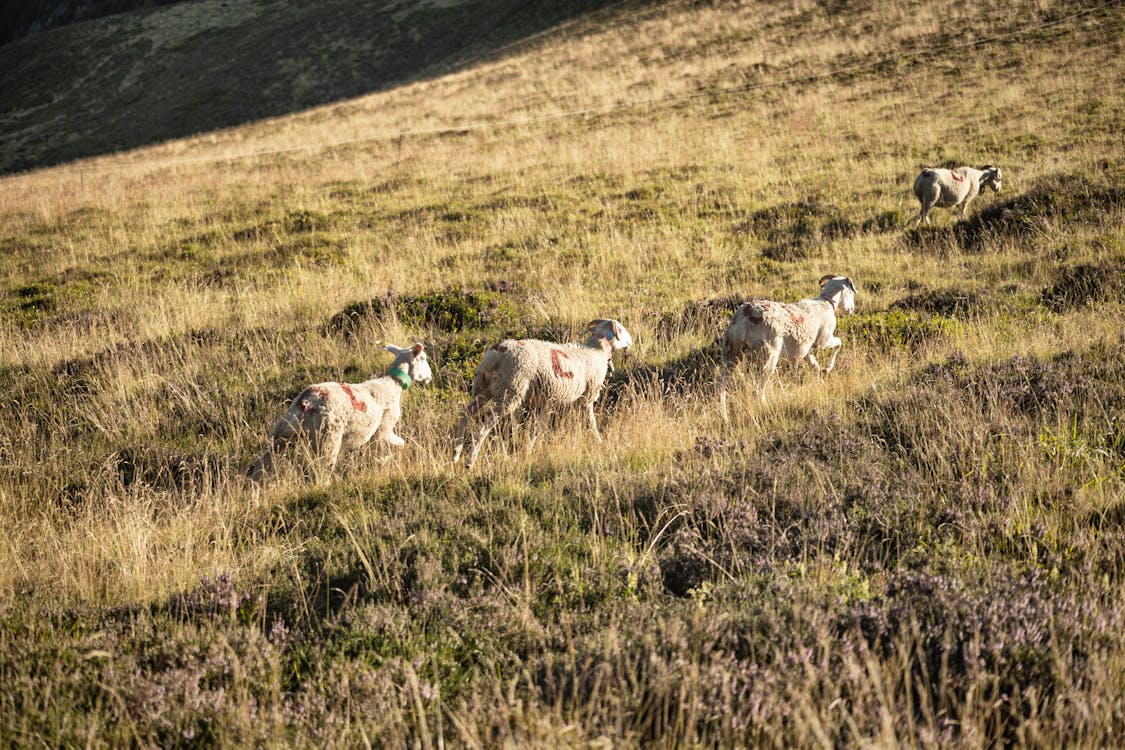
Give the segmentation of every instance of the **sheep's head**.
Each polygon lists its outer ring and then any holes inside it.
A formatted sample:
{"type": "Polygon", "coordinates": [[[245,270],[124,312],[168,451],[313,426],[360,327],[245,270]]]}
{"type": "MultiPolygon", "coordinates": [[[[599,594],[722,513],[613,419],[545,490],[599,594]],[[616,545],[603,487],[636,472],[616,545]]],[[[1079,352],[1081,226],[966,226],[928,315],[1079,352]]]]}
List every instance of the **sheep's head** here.
{"type": "Polygon", "coordinates": [[[854,313],[856,288],[850,277],[831,275],[822,276],[819,282],[821,289],[820,297],[831,302],[835,310],[850,314],[854,313]]]}
{"type": "Polygon", "coordinates": [[[988,185],[995,192],[1000,193],[1002,185],[1002,176],[1000,168],[990,165],[986,165],[980,169],[984,173],[982,180],[983,185],[988,185]]]}
{"type": "Polygon", "coordinates": [[[395,359],[388,371],[388,375],[397,380],[405,390],[413,381],[422,384],[430,382],[433,376],[423,344],[419,342],[408,348],[402,348],[389,344],[384,345],[385,349],[395,355],[395,359]]]}
{"type": "Polygon", "coordinates": [[[592,345],[599,339],[604,339],[610,342],[613,350],[621,350],[625,353],[633,343],[631,335],[622,324],[615,320],[609,319],[595,319],[588,323],[585,330],[588,335],[588,343],[592,345]]]}

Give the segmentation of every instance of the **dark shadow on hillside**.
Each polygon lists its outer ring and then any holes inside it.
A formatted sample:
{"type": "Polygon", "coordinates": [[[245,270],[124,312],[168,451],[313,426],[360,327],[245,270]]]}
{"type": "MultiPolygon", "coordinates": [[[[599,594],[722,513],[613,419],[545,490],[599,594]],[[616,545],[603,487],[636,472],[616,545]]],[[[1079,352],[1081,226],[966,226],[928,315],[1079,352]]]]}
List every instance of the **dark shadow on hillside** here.
{"type": "Polygon", "coordinates": [[[317,3],[269,3],[263,0],[237,2],[178,3],[99,18],[28,36],[0,47],[0,174],[42,167],[280,116],[390,88],[397,84],[462,69],[548,29],[615,3],[610,0],[465,0],[461,1],[327,0],[317,3]]]}

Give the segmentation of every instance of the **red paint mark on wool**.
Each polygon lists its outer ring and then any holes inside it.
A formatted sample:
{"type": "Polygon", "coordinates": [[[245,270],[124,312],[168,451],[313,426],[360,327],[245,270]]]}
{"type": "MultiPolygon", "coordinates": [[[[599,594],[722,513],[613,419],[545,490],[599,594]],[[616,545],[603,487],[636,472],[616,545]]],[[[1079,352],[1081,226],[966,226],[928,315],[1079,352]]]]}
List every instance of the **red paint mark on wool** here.
{"type": "Polygon", "coordinates": [[[317,386],[309,386],[302,392],[298,398],[298,403],[302,412],[307,412],[311,405],[309,402],[314,395],[317,395],[324,399],[328,399],[328,394],[324,389],[317,386]]]}
{"type": "Polygon", "coordinates": [[[958,182],[961,182],[965,180],[964,176],[954,171],[951,171],[951,178],[958,182]]]}
{"type": "Polygon", "coordinates": [[[568,355],[563,351],[559,349],[552,349],[550,355],[553,373],[556,377],[565,378],[574,378],[573,372],[563,370],[561,359],[568,359],[568,355]]]}
{"type": "MultiPolygon", "coordinates": [[[[742,309],[743,314],[749,319],[752,324],[759,325],[763,323],[765,311],[770,308],[771,303],[766,300],[746,304],[742,309]]],[[[782,307],[795,325],[802,325],[804,322],[804,317],[798,314],[788,305],[782,305],[782,307]]]]}
{"type": "Polygon", "coordinates": [[[366,404],[358,398],[350,386],[344,383],[337,383],[348,397],[354,410],[361,412],[366,412],[367,408],[366,404]]]}

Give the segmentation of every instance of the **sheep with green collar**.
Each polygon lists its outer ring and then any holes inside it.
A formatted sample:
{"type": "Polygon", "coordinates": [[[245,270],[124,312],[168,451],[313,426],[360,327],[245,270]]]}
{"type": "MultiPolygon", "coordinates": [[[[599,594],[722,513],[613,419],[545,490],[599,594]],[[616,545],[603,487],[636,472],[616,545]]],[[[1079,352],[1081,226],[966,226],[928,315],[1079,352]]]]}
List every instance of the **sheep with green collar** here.
{"type": "Polygon", "coordinates": [[[633,344],[631,335],[617,320],[595,319],[586,326],[587,339],[585,343],[560,344],[532,339],[502,341],[484,353],[475,373],[470,400],[464,409],[456,429],[452,462],[457,464],[462,456],[469,425],[483,409],[484,414],[471,437],[465,461],[467,469],[471,469],[485,438],[505,415],[513,415],[524,406],[528,407],[531,419],[530,450],[550,413],[562,408],[577,406],[583,408],[596,442],[602,442],[593,408],[600,395],[607,374],[612,371],[612,356],[615,351],[625,351],[633,344]]]}
{"type": "Polygon", "coordinates": [[[356,384],[325,382],[308,386],[293,399],[286,411],[273,427],[270,434],[271,447],[255,462],[250,472],[251,478],[258,482],[272,469],[274,457],[296,439],[307,441],[312,454],[330,472],[334,469],[342,449],[357,449],[376,437],[392,446],[401,447],[405,441],[393,432],[400,419],[402,394],[414,383],[427,383],[433,378],[423,344],[417,343],[412,347],[404,349],[388,344],[384,348],[396,356],[386,375],[356,384]]]}

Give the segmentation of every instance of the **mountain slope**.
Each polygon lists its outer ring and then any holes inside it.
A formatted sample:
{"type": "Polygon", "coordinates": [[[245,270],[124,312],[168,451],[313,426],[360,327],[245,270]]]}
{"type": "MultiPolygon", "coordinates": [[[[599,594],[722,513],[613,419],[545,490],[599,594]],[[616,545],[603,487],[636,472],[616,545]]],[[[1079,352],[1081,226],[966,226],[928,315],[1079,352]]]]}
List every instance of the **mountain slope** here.
{"type": "Polygon", "coordinates": [[[524,0],[437,0],[430,2],[380,0],[291,3],[278,0],[206,0],[136,11],[67,26],[0,46],[0,172],[29,168],[124,149],[283,114],[369,92],[449,66],[471,50],[475,55],[546,28],[568,17],[607,4],[607,0],[555,0],[529,3],[524,0]]]}

